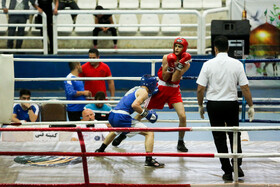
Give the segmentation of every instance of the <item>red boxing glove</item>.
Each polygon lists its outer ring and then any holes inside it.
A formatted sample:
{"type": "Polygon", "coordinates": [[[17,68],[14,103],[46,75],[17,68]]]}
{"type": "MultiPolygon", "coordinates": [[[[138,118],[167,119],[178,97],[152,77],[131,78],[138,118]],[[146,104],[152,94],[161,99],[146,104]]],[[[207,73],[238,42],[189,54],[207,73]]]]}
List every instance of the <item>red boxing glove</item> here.
{"type": "Polygon", "coordinates": [[[175,62],[177,61],[177,57],[174,53],[170,53],[167,57],[168,66],[167,71],[167,72],[172,73],[175,71],[175,62]]]}
{"type": "Polygon", "coordinates": [[[189,53],[185,52],[183,54],[182,52],[181,58],[179,62],[176,67],[177,70],[181,71],[185,65],[186,64],[191,62],[192,61],[191,56],[189,53]]]}

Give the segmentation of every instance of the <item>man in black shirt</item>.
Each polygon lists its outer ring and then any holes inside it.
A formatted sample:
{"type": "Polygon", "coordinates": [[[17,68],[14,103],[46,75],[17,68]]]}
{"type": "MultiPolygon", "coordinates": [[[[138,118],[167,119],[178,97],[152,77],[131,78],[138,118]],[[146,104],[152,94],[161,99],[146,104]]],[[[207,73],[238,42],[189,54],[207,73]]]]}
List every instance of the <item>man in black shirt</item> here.
{"type": "MultiPolygon", "coordinates": [[[[95,23],[98,24],[114,24],[113,20],[112,15],[107,15],[97,14],[99,15],[94,15],[95,17],[95,23]]],[[[112,27],[95,27],[95,29],[93,31],[93,36],[98,36],[98,34],[100,31],[104,31],[102,32],[106,33],[111,30],[112,36],[117,36],[117,32],[116,28],[112,27]]],[[[117,40],[113,40],[114,45],[114,49],[117,49],[117,40]]],[[[103,7],[98,5],[95,10],[104,10],[103,7]]],[[[94,47],[97,48],[97,40],[93,40],[94,47]]]]}

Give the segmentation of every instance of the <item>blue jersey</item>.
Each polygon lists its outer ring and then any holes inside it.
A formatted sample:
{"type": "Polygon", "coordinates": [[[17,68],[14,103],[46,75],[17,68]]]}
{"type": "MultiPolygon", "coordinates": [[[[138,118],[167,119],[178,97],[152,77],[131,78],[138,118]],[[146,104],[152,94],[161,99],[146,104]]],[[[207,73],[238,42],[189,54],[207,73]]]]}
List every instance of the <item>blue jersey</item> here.
{"type": "MultiPolygon", "coordinates": [[[[78,81],[75,80],[71,81],[64,81],[65,89],[66,99],[69,100],[86,100],[86,97],[83,95],[79,96],[75,96],[78,90],[79,91],[84,91],[84,85],[83,81],[78,81]]],[[[85,105],[83,104],[67,104],[67,111],[75,112],[76,111],[83,111],[83,109],[85,105]]],[[[66,78],[77,78],[76,76],[70,73],[66,78]]]]}
{"type": "MultiPolygon", "coordinates": [[[[22,109],[21,104],[14,104],[13,113],[14,114],[16,114],[18,119],[21,120],[25,120],[26,122],[30,122],[29,113],[28,115],[28,110],[23,110],[23,107],[22,109]]],[[[31,104],[31,108],[35,115],[38,115],[39,111],[39,108],[37,104],[31,104]]]]}
{"type": "Polygon", "coordinates": [[[135,87],[131,89],[130,89],[120,101],[114,109],[115,110],[122,110],[128,112],[130,114],[131,114],[135,111],[134,110],[131,106],[134,101],[135,101],[136,97],[136,91],[138,91],[138,89],[144,89],[139,87],[135,87]]]}
{"type": "Polygon", "coordinates": [[[120,101],[114,109],[109,115],[109,123],[114,127],[131,127],[133,119],[130,114],[131,114],[135,111],[134,110],[131,106],[134,101],[135,101],[136,97],[136,92],[140,89],[144,89],[140,87],[135,87],[131,89],[130,89],[120,101]]]}

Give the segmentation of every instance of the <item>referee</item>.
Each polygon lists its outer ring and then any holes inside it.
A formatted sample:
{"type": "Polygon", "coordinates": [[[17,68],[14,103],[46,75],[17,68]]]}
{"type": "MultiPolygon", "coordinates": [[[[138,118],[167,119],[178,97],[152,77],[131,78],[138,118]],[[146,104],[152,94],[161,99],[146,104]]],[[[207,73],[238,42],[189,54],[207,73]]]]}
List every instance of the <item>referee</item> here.
{"type": "MultiPolygon", "coordinates": [[[[214,48],[216,57],[204,63],[203,65],[196,83],[198,84],[197,91],[197,98],[199,106],[199,112],[202,119],[204,119],[204,112],[203,103],[204,93],[207,87],[206,95],[208,116],[209,116],[211,127],[224,127],[226,124],[228,127],[239,126],[239,108],[237,92],[237,86],[240,85],[241,90],[249,106],[248,115],[251,122],[254,117],[254,111],[251,93],[248,84],[249,83],[244,70],[243,66],[241,62],[228,56],[227,52],[228,50],[228,39],[224,36],[217,36],[214,41],[214,48]]],[[[218,153],[228,153],[228,150],[226,138],[226,132],[212,131],[215,144],[218,153]]],[[[220,158],[221,168],[224,172],[223,179],[227,181],[233,181],[232,172],[233,170],[229,158],[220,158]]],[[[242,159],[238,158],[238,176],[243,178],[244,174],[240,167],[242,163],[242,159]]],[[[242,153],[241,145],[240,132],[238,132],[238,153],[242,153]]],[[[233,133],[228,131],[231,147],[231,152],[233,149],[233,133]]]]}

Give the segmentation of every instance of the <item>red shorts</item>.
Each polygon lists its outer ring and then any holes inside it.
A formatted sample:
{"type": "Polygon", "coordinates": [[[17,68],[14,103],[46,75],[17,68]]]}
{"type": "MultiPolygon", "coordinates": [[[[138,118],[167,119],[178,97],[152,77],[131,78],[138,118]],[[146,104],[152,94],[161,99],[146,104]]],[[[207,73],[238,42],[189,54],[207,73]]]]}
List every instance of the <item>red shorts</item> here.
{"type": "Polygon", "coordinates": [[[159,85],[158,88],[159,90],[157,94],[153,95],[150,99],[149,101],[148,99],[146,104],[145,102],[145,107],[148,109],[163,109],[163,108],[166,103],[168,104],[170,109],[174,108],[173,107],[172,104],[176,103],[183,102],[182,99],[180,88],[180,86],[176,87],[163,86],[159,85]]]}

